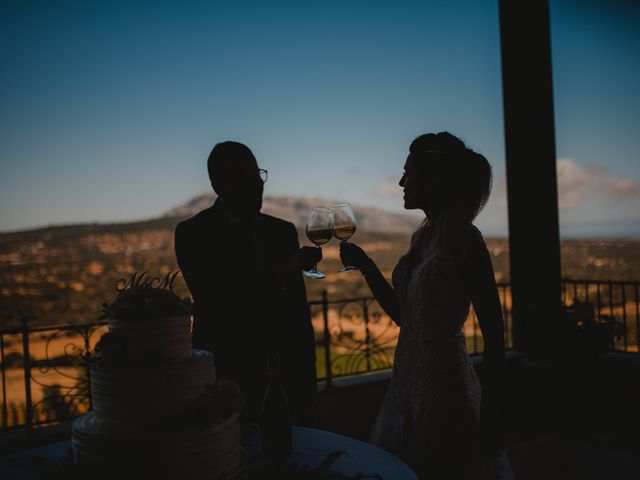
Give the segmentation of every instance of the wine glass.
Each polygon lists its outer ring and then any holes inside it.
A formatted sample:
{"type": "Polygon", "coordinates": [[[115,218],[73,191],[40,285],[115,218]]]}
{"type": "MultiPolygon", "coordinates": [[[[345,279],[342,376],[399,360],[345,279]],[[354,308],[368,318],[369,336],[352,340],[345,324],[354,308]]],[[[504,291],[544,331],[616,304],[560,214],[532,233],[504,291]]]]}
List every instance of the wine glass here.
{"type": "MultiPolygon", "coordinates": [[[[334,236],[342,242],[344,242],[353,236],[356,230],[356,220],[350,203],[335,204],[331,207],[334,212],[334,236]]],[[[338,272],[338,273],[356,270],[353,266],[347,266],[338,272]]]]}
{"type": "MultiPolygon", "coordinates": [[[[317,248],[326,243],[333,237],[333,211],[331,208],[313,207],[307,220],[306,231],[307,236],[311,242],[315,244],[317,248]]],[[[315,265],[311,270],[303,272],[306,277],[317,279],[325,278],[325,274],[317,270],[315,265]]]]}

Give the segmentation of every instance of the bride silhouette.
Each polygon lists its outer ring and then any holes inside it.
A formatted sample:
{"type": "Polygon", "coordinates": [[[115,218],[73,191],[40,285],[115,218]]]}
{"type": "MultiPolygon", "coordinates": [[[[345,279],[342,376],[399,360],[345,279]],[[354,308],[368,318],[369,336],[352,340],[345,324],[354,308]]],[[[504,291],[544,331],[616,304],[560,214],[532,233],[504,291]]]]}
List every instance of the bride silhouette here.
{"type": "Polygon", "coordinates": [[[501,410],[504,357],[504,329],[500,303],[489,253],[480,232],[472,223],[488,199],[491,187],[491,168],[485,157],[468,149],[461,140],[447,132],[419,136],[411,144],[400,185],[404,190],[404,208],[424,210],[425,220],[412,237],[409,250],[398,262],[393,272],[393,287],[388,283],[372,259],[358,245],[341,242],[341,259],[345,265],[353,265],[361,271],[378,302],[401,328],[395,354],[392,378],[371,435],[371,442],[395,454],[407,462],[421,478],[511,478],[512,473],[502,445],[501,410]],[[484,339],[482,388],[467,352],[463,327],[472,302],[475,309],[484,339]]]}

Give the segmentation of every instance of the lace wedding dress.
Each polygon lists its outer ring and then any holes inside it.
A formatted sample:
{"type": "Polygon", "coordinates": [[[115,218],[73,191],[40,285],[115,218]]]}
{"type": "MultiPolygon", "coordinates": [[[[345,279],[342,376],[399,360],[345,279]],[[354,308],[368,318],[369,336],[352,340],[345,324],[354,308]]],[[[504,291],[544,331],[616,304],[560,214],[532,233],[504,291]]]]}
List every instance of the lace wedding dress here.
{"type": "MultiPolygon", "coordinates": [[[[371,443],[393,453],[410,465],[421,479],[444,478],[513,478],[504,452],[493,465],[489,466],[479,461],[477,431],[480,410],[481,388],[467,351],[463,328],[471,303],[470,289],[466,283],[468,279],[468,268],[451,257],[435,254],[429,247],[429,229],[422,228],[414,234],[409,252],[400,259],[393,273],[393,284],[399,303],[401,314],[401,325],[390,384],[372,431],[371,443]],[[497,474],[486,475],[492,468],[497,474]]],[[[480,232],[473,226],[469,244],[474,248],[486,248],[480,232]]]]}

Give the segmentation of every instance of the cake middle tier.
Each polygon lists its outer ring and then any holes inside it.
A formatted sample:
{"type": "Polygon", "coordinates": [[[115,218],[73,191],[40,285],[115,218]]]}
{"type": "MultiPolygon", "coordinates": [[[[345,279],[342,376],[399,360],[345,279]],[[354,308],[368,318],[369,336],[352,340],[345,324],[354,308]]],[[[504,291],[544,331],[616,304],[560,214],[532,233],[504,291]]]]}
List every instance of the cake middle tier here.
{"type": "Polygon", "coordinates": [[[180,412],[187,401],[195,399],[206,392],[207,385],[213,385],[216,379],[213,354],[207,351],[194,349],[190,357],[179,359],[160,361],[143,365],[108,366],[97,364],[92,365],[90,370],[92,407],[98,420],[113,421],[135,419],[143,412],[148,416],[159,418],[169,417],[180,412]]]}

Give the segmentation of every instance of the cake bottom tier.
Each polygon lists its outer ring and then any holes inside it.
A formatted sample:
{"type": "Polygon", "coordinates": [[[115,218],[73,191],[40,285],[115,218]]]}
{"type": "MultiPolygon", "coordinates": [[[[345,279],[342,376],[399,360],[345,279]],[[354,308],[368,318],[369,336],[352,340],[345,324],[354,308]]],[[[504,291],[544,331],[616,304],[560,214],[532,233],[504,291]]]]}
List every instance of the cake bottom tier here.
{"type": "Polygon", "coordinates": [[[123,432],[105,431],[98,424],[92,411],[73,421],[72,434],[72,445],[75,462],[79,464],[91,464],[121,471],[132,469],[138,472],[151,474],[162,472],[163,478],[175,477],[186,480],[205,480],[224,479],[237,470],[240,464],[241,431],[238,412],[220,422],[206,428],[174,431],[123,432]]]}

